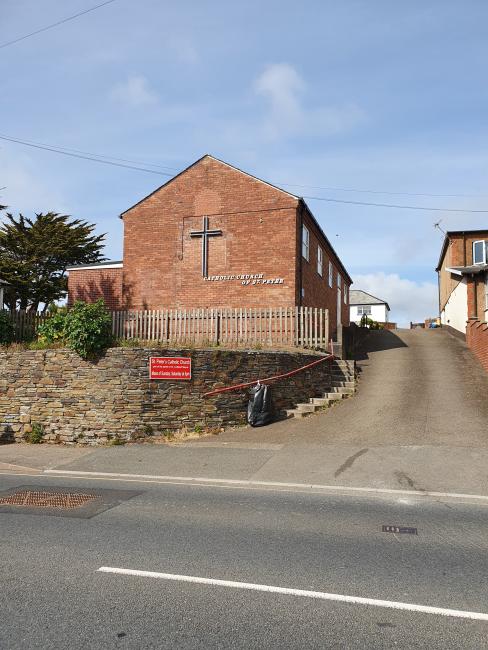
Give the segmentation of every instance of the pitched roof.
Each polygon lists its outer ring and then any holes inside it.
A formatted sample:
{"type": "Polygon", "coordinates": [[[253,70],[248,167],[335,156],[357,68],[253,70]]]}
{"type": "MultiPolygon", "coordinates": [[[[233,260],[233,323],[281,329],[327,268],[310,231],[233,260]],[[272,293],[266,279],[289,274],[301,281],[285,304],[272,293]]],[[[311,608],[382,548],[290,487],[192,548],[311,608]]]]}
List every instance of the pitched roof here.
{"type": "Polygon", "coordinates": [[[146,196],[141,199],[133,205],[120,214],[120,218],[135,207],[160,190],[172,183],[176,179],[207,158],[213,160],[249,177],[289,196],[298,200],[299,197],[285,190],[259,178],[209,154],[206,154],[194,162],[146,196]]]}
{"type": "Polygon", "coordinates": [[[386,305],[389,312],[390,308],[387,302],[376,297],[364,291],[360,290],[350,290],[349,297],[349,305],[365,305],[382,304],[386,305]]]}

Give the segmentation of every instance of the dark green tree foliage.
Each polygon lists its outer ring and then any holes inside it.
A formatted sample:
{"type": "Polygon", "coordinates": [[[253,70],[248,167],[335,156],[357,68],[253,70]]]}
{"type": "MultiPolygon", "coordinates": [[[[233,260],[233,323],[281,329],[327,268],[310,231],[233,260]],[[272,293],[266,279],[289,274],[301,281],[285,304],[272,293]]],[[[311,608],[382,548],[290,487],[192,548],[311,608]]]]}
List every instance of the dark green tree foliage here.
{"type": "Polygon", "coordinates": [[[66,268],[72,265],[95,263],[104,259],[101,252],[105,235],[93,235],[95,226],[79,219],[70,220],[69,215],[62,215],[53,212],[36,214],[35,219],[26,218],[21,213],[17,219],[11,213],[7,213],[3,224],[0,224],[0,277],[11,285],[5,291],[5,302],[8,308],[36,311],[42,303],[45,311],[49,304],[64,297],[67,289],[66,268]]]}
{"type": "Polygon", "coordinates": [[[0,313],[0,345],[9,345],[14,339],[14,328],[12,324],[10,316],[7,312],[2,310],[0,313]]]}

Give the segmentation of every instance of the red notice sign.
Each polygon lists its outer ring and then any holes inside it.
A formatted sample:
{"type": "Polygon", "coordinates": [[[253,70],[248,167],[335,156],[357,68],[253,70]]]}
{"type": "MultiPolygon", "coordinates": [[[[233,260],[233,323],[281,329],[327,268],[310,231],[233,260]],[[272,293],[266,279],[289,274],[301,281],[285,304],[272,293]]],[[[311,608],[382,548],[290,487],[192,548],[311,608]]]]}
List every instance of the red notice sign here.
{"type": "Polygon", "coordinates": [[[185,357],[150,357],[149,371],[151,380],[191,380],[191,358],[185,357]]]}

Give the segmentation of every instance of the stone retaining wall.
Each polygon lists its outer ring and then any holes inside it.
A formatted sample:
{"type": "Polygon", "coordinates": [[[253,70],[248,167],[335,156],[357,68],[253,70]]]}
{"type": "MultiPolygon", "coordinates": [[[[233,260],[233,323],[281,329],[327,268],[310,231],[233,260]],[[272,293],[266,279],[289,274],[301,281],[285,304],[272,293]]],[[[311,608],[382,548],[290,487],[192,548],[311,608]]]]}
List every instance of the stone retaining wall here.
{"type": "MultiPolygon", "coordinates": [[[[197,427],[209,429],[245,423],[247,396],[244,392],[222,394],[205,400],[202,393],[221,387],[287,372],[318,359],[318,355],[278,351],[181,350],[128,348],[111,348],[96,362],[83,361],[78,355],[65,349],[34,351],[0,352],[0,438],[4,441],[22,440],[36,422],[42,425],[46,433],[45,440],[75,444],[95,444],[114,437],[129,440],[148,434],[197,427]],[[149,356],[192,356],[192,381],[150,381],[148,375],[149,356]]],[[[324,363],[273,385],[273,396],[277,410],[282,411],[322,392],[330,385],[329,362],[324,363]]]]}

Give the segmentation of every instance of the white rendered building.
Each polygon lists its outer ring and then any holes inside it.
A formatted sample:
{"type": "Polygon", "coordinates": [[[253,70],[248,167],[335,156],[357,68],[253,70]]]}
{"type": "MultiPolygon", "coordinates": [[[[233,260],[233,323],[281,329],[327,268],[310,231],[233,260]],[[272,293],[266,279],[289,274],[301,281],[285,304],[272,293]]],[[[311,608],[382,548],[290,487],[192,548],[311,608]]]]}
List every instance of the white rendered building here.
{"type": "Polygon", "coordinates": [[[350,321],[359,324],[363,316],[366,316],[374,321],[381,323],[388,323],[390,308],[387,302],[373,296],[361,290],[350,290],[350,321]]]}

